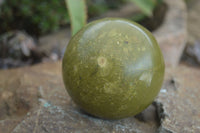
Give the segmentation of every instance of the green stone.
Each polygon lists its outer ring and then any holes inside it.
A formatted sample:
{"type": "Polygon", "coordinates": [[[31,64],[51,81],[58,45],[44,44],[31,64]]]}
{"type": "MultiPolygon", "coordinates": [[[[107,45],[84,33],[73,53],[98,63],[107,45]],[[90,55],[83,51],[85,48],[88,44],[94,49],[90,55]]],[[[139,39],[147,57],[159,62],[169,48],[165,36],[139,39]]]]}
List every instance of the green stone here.
{"type": "Polygon", "coordinates": [[[150,105],[159,92],[163,82],[165,65],[161,51],[153,35],[146,29],[137,23],[123,19],[115,18],[107,18],[91,22],[81,29],[77,34],[73,36],[68,45],[64,55],[62,67],[63,73],[63,79],[66,89],[73,100],[81,109],[94,116],[107,119],[117,119],[136,115],[150,105]]]}

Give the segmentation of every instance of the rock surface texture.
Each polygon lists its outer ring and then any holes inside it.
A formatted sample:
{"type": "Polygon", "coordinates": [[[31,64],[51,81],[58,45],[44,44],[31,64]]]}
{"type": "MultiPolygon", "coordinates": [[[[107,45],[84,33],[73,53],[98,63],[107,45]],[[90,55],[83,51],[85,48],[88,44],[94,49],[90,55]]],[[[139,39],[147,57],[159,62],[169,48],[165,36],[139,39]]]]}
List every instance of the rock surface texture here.
{"type": "Polygon", "coordinates": [[[164,84],[157,99],[157,103],[161,103],[162,105],[157,104],[158,113],[161,121],[161,128],[165,129],[174,133],[196,133],[200,132],[200,126],[199,128],[200,122],[200,103],[198,102],[200,99],[199,95],[200,91],[199,83],[200,75],[200,69],[187,67],[189,66],[187,66],[181,65],[176,68],[171,68],[166,69],[166,76],[164,84]]]}
{"type": "Polygon", "coordinates": [[[200,105],[199,101],[200,97],[198,95],[200,92],[199,82],[200,76],[200,69],[192,68],[187,66],[181,65],[176,68],[167,68],[166,70],[165,81],[160,93],[156,101],[140,114],[135,117],[132,117],[120,120],[105,120],[96,118],[88,115],[83,112],[72,102],[63,85],[61,74],[61,62],[49,64],[42,64],[31,67],[27,67],[18,69],[0,71],[0,115],[1,113],[0,121],[0,133],[27,133],[31,132],[35,133],[58,132],[62,133],[67,132],[101,132],[99,133],[112,132],[118,133],[122,132],[141,133],[169,132],[175,133],[180,132],[185,133],[200,132],[200,113],[199,109],[200,105]],[[16,104],[14,99],[17,99],[16,104]],[[8,111],[11,113],[4,113],[8,111]]]}

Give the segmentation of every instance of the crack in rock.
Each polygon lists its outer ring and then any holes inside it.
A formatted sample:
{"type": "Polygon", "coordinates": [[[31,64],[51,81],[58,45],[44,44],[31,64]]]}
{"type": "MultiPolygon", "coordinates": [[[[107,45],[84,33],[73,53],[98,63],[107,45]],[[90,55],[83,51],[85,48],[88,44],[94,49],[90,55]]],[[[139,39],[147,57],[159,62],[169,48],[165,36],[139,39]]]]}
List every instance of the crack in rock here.
{"type": "Polygon", "coordinates": [[[162,123],[167,116],[168,118],[168,115],[165,111],[163,103],[162,103],[158,101],[154,101],[153,104],[155,106],[157,115],[159,120],[159,127],[156,133],[176,133],[172,131],[163,126],[162,123]]]}

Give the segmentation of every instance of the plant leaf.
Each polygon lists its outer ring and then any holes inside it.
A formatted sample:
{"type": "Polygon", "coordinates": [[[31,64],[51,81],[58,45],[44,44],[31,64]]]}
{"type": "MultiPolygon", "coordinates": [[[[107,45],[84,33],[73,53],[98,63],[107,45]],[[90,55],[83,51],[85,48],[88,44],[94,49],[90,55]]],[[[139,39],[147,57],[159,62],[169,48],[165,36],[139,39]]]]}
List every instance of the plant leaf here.
{"type": "Polygon", "coordinates": [[[69,13],[71,25],[72,36],[78,32],[86,23],[87,18],[86,5],[85,0],[65,0],[67,5],[67,8],[69,13]]]}
{"type": "Polygon", "coordinates": [[[156,1],[154,0],[128,0],[135,3],[133,4],[136,4],[146,15],[151,16],[152,16],[152,12],[156,4],[156,1]]]}

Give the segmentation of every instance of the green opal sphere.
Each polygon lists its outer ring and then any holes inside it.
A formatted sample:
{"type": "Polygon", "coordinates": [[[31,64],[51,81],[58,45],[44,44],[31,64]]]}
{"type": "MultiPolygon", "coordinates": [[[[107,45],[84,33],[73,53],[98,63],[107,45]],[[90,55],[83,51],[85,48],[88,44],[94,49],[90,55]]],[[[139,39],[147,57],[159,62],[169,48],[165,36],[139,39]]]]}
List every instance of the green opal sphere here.
{"type": "Polygon", "coordinates": [[[150,105],[159,92],[163,82],[165,65],[161,51],[153,35],[146,29],[137,23],[123,19],[117,18],[107,18],[91,22],[84,27],[76,34],[71,39],[66,49],[63,60],[62,65],[63,80],[68,93],[77,105],[86,112],[94,116],[106,119],[118,119],[138,114],[150,105]]]}

